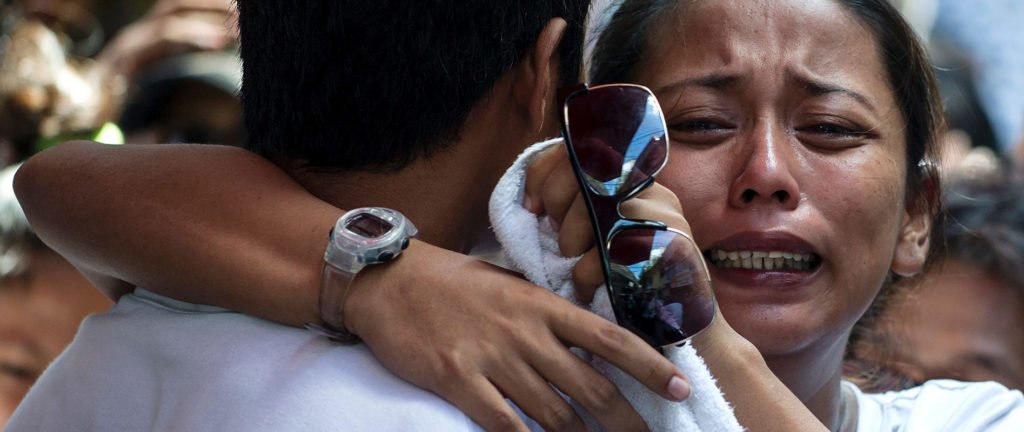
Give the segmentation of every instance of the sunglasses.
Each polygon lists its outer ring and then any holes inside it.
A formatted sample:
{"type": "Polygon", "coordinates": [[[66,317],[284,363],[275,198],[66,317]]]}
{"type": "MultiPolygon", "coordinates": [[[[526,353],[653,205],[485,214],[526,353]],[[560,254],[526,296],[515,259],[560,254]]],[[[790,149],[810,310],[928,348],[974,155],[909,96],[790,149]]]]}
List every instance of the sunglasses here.
{"type": "Polygon", "coordinates": [[[562,133],[575,174],[580,186],[597,242],[609,297],[618,323],[656,347],[679,345],[707,327],[714,317],[715,307],[709,274],[703,257],[690,235],[657,221],[627,219],[621,214],[620,205],[650,186],[668,159],[667,126],[658,101],[649,89],[639,85],[613,84],[590,87],[582,84],[560,90],[562,133]]]}

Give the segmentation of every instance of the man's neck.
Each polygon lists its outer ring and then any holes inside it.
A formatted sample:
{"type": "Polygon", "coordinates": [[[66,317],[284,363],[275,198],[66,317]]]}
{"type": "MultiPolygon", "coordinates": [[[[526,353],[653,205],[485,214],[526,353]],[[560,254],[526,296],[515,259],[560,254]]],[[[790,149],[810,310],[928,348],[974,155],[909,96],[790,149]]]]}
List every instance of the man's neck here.
{"type": "Polygon", "coordinates": [[[513,96],[512,77],[507,73],[485,97],[478,102],[465,121],[456,141],[428,157],[420,157],[399,171],[387,174],[354,171],[338,174],[321,174],[286,168],[299,183],[316,196],[342,209],[376,206],[396,209],[412,220],[420,232],[420,239],[438,246],[465,253],[489,236],[487,207],[491,192],[499,179],[524,148],[557,130],[550,123],[546,129],[531,125],[528,112],[513,96]]]}
{"type": "Polygon", "coordinates": [[[455,153],[444,153],[430,159],[420,159],[399,171],[390,173],[354,172],[335,174],[312,173],[302,170],[291,170],[293,177],[315,196],[333,205],[346,210],[362,207],[386,207],[400,211],[416,225],[420,232],[419,238],[429,243],[455,251],[466,252],[484,232],[487,226],[486,204],[493,185],[489,183],[466,161],[455,153]]]}

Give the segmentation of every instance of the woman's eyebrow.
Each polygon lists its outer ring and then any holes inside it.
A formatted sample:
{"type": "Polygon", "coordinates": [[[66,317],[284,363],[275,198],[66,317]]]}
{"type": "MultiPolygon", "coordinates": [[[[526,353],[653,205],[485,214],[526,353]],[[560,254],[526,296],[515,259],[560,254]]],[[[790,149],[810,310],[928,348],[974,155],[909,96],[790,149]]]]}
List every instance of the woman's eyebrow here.
{"type": "Polygon", "coordinates": [[[837,84],[829,83],[794,74],[791,74],[790,79],[792,80],[803,89],[814,96],[818,96],[836,93],[844,94],[856,100],[873,112],[877,112],[875,107],[867,97],[862,94],[850,89],[837,84]]]}
{"type": "Polygon", "coordinates": [[[713,73],[711,74],[688,78],[681,80],[672,82],[654,89],[654,94],[663,94],[678,91],[687,87],[703,87],[718,90],[735,85],[742,78],[738,75],[727,74],[721,73],[713,73]]]}

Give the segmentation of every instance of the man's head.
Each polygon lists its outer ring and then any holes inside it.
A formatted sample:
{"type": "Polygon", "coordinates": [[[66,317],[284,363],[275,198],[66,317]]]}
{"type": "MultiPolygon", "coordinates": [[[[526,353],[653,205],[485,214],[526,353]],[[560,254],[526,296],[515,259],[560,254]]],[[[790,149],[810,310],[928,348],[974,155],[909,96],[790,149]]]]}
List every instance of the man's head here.
{"type": "Polygon", "coordinates": [[[344,171],[384,171],[398,169],[417,158],[433,154],[457,139],[471,109],[488,94],[498,80],[533,49],[539,35],[552,18],[563,18],[568,24],[559,46],[560,83],[574,83],[579,75],[584,23],[590,0],[539,0],[479,1],[434,0],[411,2],[379,1],[316,1],[297,4],[272,0],[238,0],[243,72],[242,98],[249,141],[248,147],[261,154],[299,162],[308,167],[344,171]]]}

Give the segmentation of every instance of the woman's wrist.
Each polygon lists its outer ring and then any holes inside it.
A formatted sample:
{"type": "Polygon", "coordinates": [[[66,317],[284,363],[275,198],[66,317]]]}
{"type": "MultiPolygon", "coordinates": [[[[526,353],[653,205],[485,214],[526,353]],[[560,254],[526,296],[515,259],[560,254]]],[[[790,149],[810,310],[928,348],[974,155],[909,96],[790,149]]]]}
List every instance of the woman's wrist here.
{"type": "Polygon", "coordinates": [[[710,367],[714,365],[730,365],[739,367],[755,365],[760,366],[765,364],[762,356],[755,346],[734,330],[728,323],[720,310],[716,310],[717,314],[708,328],[694,337],[691,342],[698,353],[710,367]]]}
{"type": "Polygon", "coordinates": [[[372,301],[373,293],[380,294],[392,288],[410,286],[417,284],[416,279],[426,267],[422,260],[431,258],[431,245],[419,240],[410,238],[409,245],[399,257],[385,264],[369,266],[356,274],[349,285],[346,301],[342,304],[345,329],[356,335],[360,335],[359,328],[374,324],[366,318],[374,315],[373,307],[366,307],[372,301]]]}

